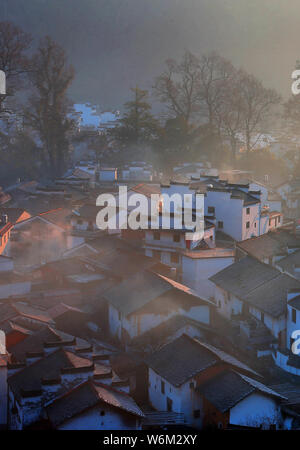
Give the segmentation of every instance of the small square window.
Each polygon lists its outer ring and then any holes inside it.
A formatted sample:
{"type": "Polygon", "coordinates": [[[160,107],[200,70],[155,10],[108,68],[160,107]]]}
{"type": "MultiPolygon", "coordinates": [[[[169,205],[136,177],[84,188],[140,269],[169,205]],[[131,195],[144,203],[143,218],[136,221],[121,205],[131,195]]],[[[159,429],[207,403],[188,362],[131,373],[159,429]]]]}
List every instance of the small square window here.
{"type": "Polygon", "coordinates": [[[208,214],[215,214],[215,207],[209,206],[208,207],[208,214]]]}
{"type": "Polygon", "coordinates": [[[246,222],[246,228],[249,229],[250,227],[250,222],[248,222],[250,221],[246,222]]]}
{"type": "Polygon", "coordinates": [[[296,323],[297,319],[297,314],[296,309],[292,308],[292,322],[295,323],[296,323]]]}
{"type": "Polygon", "coordinates": [[[154,232],[153,235],[154,240],[160,240],[160,233],[158,232],[154,232]]]}

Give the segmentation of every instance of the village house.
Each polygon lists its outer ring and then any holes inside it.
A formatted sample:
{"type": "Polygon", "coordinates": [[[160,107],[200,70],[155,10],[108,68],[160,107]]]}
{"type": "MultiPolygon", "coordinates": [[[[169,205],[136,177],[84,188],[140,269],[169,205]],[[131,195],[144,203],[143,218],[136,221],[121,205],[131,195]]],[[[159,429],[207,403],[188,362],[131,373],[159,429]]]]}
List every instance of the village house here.
{"type": "Polygon", "coordinates": [[[182,336],[158,350],[147,358],[149,390],[149,403],[158,411],[169,411],[183,414],[187,425],[202,429],[210,425],[214,425],[220,428],[225,428],[231,425],[250,425],[256,427],[262,426],[267,428],[271,425],[281,426],[280,404],[281,396],[268,388],[260,382],[255,381],[258,375],[252,369],[225,352],[207,343],[182,335],[182,336]]]}
{"type": "Polygon", "coordinates": [[[83,238],[71,236],[70,228],[67,217],[71,210],[63,208],[58,209],[39,214],[23,221],[15,224],[11,237],[10,254],[13,258],[17,267],[22,271],[27,267],[39,265],[58,258],[65,250],[83,242],[83,238]]]}
{"type": "Polygon", "coordinates": [[[267,264],[274,265],[288,254],[288,247],[281,242],[281,241],[277,239],[277,233],[268,233],[261,236],[255,237],[236,243],[236,256],[238,260],[248,255],[253,257],[267,264]]]}
{"type": "Polygon", "coordinates": [[[8,365],[8,429],[23,429],[27,427],[66,429],[109,429],[114,421],[116,427],[122,429],[140,429],[143,413],[129,395],[129,383],[125,380],[121,380],[114,372],[110,364],[109,359],[115,350],[111,345],[107,346],[103,343],[95,345],[49,326],[44,326],[31,332],[27,337],[11,346],[9,350],[13,363],[8,365]]]}
{"type": "Polygon", "coordinates": [[[281,271],[288,274],[293,277],[298,278],[296,279],[300,280],[300,251],[299,249],[295,251],[290,250],[288,254],[284,257],[276,261],[275,266],[277,268],[281,271]]]}
{"type": "Polygon", "coordinates": [[[204,427],[213,427],[221,429],[244,427],[268,429],[279,429],[284,428],[284,421],[281,410],[281,405],[285,398],[277,392],[258,381],[234,370],[226,370],[198,387],[199,392],[203,398],[204,420],[204,427]]]}
{"type": "Polygon", "coordinates": [[[96,381],[85,381],[48,404],[45,408],[46,417],[50,423],[52,428],[62,430],[136,430],[141,429],[141,423],[144,416],[143,412],[129,395],[96,381]]]}
{"type": "Polygon", "coordinates": [[[235,252],[234,248],[229,248],[219,245],[214,248],[202,248],[190,250],[186,250],[182,253],[181,258],[182,263],[181,268],[181,281],[193,289],[203,298],[212,299],[214,295],[215,287],[209,278],[212,276],[233,263],[235,259],[235,252]]]}
{"type": "MultiPolygon", "coordinates": [[[[257,326],[262,323],[270,333],[276,340],[279,348],[286,348],[287,304],[290,293],[295,291],[300,293],[300,283],[294,278],[279,271],[275,268],[265,264],[249,256],[247,256],[216,274],[209,279],[216,285],[215,296],[215,301],[218,308],[217,311],[227,319],[240,321],[240,326],[243,326],[243,320],[252,317],[253,322],[258,321],[257,326]]],[[[263,341],[261,351],[266,350],[263,341]]],[[[269,345],[269,354],[273,351],[269,345]]]]}
{"type": "Polygon", "coordinates": [[[118,172],[117,168],[113,168],[105,167],[100,166],[96,173],[96,181],[103,182],[113,182],[117,180],[118,176],[118,172]]]}
{"type": "Polygon", "coordinates": [[[292,179],[284,182],[279,185],[275,188],[277,192],[281,197],[283,201],[283,205],[285,213],[288,217],[296,219],[299,217],[300,205],[299,200],[300,202],[300,181],[297,177],[292,179]]]}
{"type": "Polygon", "coordinates": [[[210,324],[210,312],[214,305],[213,303],[202,299],[193,291],[187,287],[166,277],[147,271],[141,271],[106,291],[102,296],[107,300],[109,307],[109,329],[112,336],[116,338],[124,344],[129,343],[131,339],[146,332],[171,318],[171,317],[179,314],[193,319],[201,323],[210,324]]]}
{"type": "Polygon", "coordinates": [[[148,181],[152,181],[153,172],[152,165],[148,164],[144,162],[132,162],[131,164],[127,164],[122,167],[121,170],[121,174],[122,180],[129,180],[148,181]]]}

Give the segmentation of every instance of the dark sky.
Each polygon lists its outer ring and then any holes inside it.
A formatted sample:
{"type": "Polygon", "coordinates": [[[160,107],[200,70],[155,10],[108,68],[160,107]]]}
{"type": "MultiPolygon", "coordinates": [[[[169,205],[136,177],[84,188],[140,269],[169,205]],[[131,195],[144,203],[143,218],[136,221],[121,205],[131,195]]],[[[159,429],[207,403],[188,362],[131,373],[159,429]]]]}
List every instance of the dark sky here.
{"type": "Polygon", "coordinates": [[[150,88],[154,75],[159,74],[163,67],[164,60],[169,57],[179,57],[186,48],[198,54],[212,50],[217,51],[262,79],[267,86],[274,87],[284,95],[289,95],[291,82],[290,78],[296,59],[300,57],[300,0],[0,0],[0,19],[15,21],[36,38],[48,33],[64,46],[76,70],[76,75],[71,94],[74,101],[99,103],[102,108],[119,108],[128,97],[128,90],[137,83],[142,87],[150,88]]]}

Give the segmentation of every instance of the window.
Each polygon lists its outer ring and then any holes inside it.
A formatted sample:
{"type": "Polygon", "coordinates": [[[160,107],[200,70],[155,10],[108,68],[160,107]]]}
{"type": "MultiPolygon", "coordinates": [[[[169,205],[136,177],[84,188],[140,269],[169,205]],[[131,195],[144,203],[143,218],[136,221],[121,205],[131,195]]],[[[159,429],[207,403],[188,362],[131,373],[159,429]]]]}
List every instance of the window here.
{"type": "Polygon", "coordinates": [[[105,415],[105,411],[102,410],[100,414],[102,416],[104,416],[105,415]]]}
{"type": "Polygon", "coordinates": [[[165,382],[163,381],[161,381],[161,393],[164,394],[165,394],[165,382]]]}
{"type": "Polygon", "coordinates": [[[208,207],[208,214],[215,214],[215,207],[209,206],[208,207]]]}
{"type": "Polygon", "coordinates": [[[200,418],[200,410],[198,409],[196,410],[194,410],[193,414],[194,418],[200,418]]]}
{"type": "Polygon", "coordinates": [[[246,222],[246,228],[249,229],[250,227],[250,222],[248,222],[250,221],[246,222]]]}
{"type": "Polygon", "coordinates": [[[78,219],[77,222],[78,225],[81,225],[83,223],[82,219],[78,219]]]}
{"type": "Polygon", "coordinates": [[[170,411],[168,412],[172,411],[172,408],[173,402],[168,396],[167,398],[167,411],[170,411]]]}
{"type": "Polygon", "coordinates": [[[178,264],[179,262],[179,255],[176,253],[171,253],[171,258],[170,256],[171,262],[172,263],[178,264]]]}
{"type": "Polygon", "coordinates": [[[218,221],[218,228],[223,229],[223,221],[218,221]]]}
{"type": "Polygon", "coordinates": [[[297,319],[297,314],[296,309],[292,308],[292,322],[295,323],[296,323],[297,319]]]}
{"type": "Polygon", "coordinates": [[[180,243],[180,234],[177,233],[173,235],[173,241],[178,243],[179,241],[180,243]]]}
{"type": "Polygon", "coordinates": [[[250,213],[250,208],[248,208],[250,207],[246,208],[246,214],[249,215],[250,213]]]}
{"type": "Polygon", "coordinates": [[[158,232],[154,232],[153,235],[153,239],[156,240],[160,240],[160,233],[158,232]]]}
{"type": "Polygon", "coordinates": [[[214,236],[210,235],[210,240],[213,241],[213,237],[214,236]]]}
{"type": "Polygon", "coordinates": [[[256,229],[257,224],[255,221],[254,226],[256,229]]]}

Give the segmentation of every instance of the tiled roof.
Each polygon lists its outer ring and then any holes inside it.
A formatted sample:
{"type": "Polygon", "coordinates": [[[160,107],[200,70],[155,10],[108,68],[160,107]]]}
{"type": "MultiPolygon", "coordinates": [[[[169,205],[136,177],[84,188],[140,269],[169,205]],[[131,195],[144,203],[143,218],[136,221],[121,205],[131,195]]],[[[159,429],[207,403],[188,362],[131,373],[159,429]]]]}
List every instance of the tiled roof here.
{"type": "Polygon", "coordinates": [[[237,247],[240,248],[251,255],[261,260],[277,255],[284,254],[285,250],[285,246],[283,246],[281,242],[276,239],[272,237],[273,233],[269,233],[261,236],[251,238],[237,243],[237,247]]]}
{"type": "Polygon", "coordinates": [[[15,302],[13,306],[19,315],[43,322],[49,324],[54,323],[52,319],[47,312],[43,310],[33,306],[30,306],[26,304],[19,302],[15,302]]]}
{"type": "Polygon", "coordinates": [[[160,185],[153,184],[141,183],[136,186],[132,187],[131,190],[137,193],[145,195],[148,197],[151,197],[151,195],[156,194],[160,194],[161,192],[160,185]]]}
{"type": "Polygon", "coordinates": [[[257,260],[249,256],[248,256],[234,263],[211,277],[210,280],[217,285],[240,298],[242,298],[258,286],[276,277],[280,272],[276,269],[257,260]]]}
{"type": "Polygon", "coordinates": [[[78,312],[78,313],[82,313],[82,312],[79,308],[64,304],[65,303],[60,303],[56,305],[47,310],[47,314],[53,319],[55,319],[60,316],[69,311],[78,312]]]}
{"type": "Polygon", "coordinates": [[[248,256],[222,270],[210,278],[212,282],[246,302],[272,316],[276,318],[285,313],[286,309],[287,294],[290,289],[300,289],[300,282],[292,277],[282,273],[278,270],[251,257],[248,256]]]}
{"type": "Polygon", "coordinates": [[[256,374],[251,369],[230,355],[212,346],[191,338],[184,334],[172,342],[167,344],[147,358],[146,363],[156,372],[162,377],[175,386],[179,386],[197,374],[217,364],[221,361],[238,368],[256,374]]]}
{"type": "Polygon", "coordinates": [[[172,286],[165,280],[157,275],[147,271],[141,271],[108,290],[103,295],[106,300],[125,315],[128,315],[144,306],[151,301],[168,291],[172,289],[172,286]]]}
{"type": "Polygon", "coordinates": [[[26,394],[26,392],[34,392],[42,390],[42,380],[49,380],[59,379],[61,374],[61,369],[84,369],[93,368],[93,363],[87,359],[74,354],[74,353],[60,349],[56,351],[19,371],[8,378],[8,383],[10,388],[18,398],[26,394]]]}
{"type": "Polygon", "coordinates": [[[279,275],[271,280],[267,281],[252,291],[244,297],[244,300],[255,307],[276,318],[285,314],[286,310],[287,295],[289,290],[294,289],[300,290],[300,282],[292,277],[280,273],[279,275]]]}
{"type": "Polygon", "coordinates": [[[298,296],[297,296],[291,299],[288,303],[290,306],[300,311],[300,295],[298,296]]]}
{"type": "Polygon", "coordinates": [[[276,262],[276,265],[280,267],[284,272],[287,272],[294,276],[294,270],[295,266],[300,266],[300,250],[299,250],[292,253],[291,253],[285,257],[276,262]]]}
{"type": "Polygon", "coordinates": [[[16,309],[9,303],[0,303],[0,322],[3,323],[7,320],[9,320],[17,316],[18,315],[16,309]]]}
{"type": "Polygon", "coordinates": [[[110,387],[97,383],[87,381],[76,387],[51,403],[46,408],[46,410],[48,417],[54,426],[58,426],[68,420],[86,410],[99,404],[104,403],[133,415],[141,417],[145,417],[143,413],[132,398],[124,392],[117,391],[110,387]]]}
{"type": "Polygon", "coordinates": [[[58,331],[53,328],[48,326],[44,326],[43,328],[34,332],[31,332],[30,336],[29,336],[21,342],[19,342],[9,348],[10,353],[15,361],[21,362],[25,361],[26,357],[26,353],[39,353],[44,351],[44,344],[51,342],[51,343],[63,341],[71,341],[75,338],[68,334],[58,331]]]}
{"type": "Polygon", "coordinates": [[[167,277],[144,270],[146,271],[141,271],[105,292],[103,296],[106,300],[126,316],[140,309],[155,299],[165,294],[170,291],[180,294],[192,296],[196,300],[214,305],[213,303],[207,300],[201,299],[197,293],[190,288],[167,277]]]}
{"type": "Polygon", "coordinates": [[[231,370],[229,371],[225,371],[210,380],[199,387],[197,390],[212,404],[222,413],[224,413],[233,407],[245,398],[251,394],[258,391],[263,394],[280,399],[284,399],[281,395],[259,382],[241,374],[231,370]]]}
{"type": "Polygon", "coordinates": [[[8,218],[8,220],[12,223],[16,223],[17,221],[25,211],[25,209],[23,208],[18,208],[8,207],[6,208],[0,208],[0,214],[7,214],[8,218]]]}

